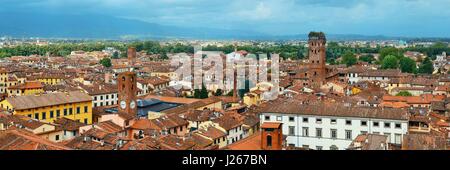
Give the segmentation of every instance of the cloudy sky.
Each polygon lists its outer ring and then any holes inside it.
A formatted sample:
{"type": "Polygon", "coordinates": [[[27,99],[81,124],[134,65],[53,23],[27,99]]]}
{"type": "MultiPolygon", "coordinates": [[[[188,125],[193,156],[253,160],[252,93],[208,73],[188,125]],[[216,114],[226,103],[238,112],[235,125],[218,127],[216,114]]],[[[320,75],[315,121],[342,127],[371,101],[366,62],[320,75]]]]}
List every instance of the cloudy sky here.
{"type": "Polygon", "coordinates": [[[26,12],[68,14],[98,14],[133,19],[166,25],[251,30],[275,35],[304,34],[313,29],[335,34],[354,34],[400,36],[429,37],[450,37],[450,0],[0,0],[0,12],[26,12]]]}

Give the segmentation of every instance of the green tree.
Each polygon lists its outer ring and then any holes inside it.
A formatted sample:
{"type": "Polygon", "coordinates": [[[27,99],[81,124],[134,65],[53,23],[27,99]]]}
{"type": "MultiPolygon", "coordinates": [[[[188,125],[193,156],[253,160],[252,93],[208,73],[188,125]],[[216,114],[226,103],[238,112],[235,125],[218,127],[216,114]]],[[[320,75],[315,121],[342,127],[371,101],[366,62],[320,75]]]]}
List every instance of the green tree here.
{"type": "Polygon", "coordinates": [[[100,65],[101,63],[104,67],[108,67],[108,68],[112,66],[111,59],[109,58],[102,58],[104,59],[100,60],[100,65]]]}
{"type": "Polygon", "coordinates": [[[166,53],[162,53],[160,57],[160,59],[164,60],[168,60],[169,59],[166,53]]]}
{"type": "Polygon", "coordinates": [[[350,51],[348,51],[343,55],[342,60],[342,62],[347,65],[347,67],[354,65],[357,63],[357,59],[355,55],[350,51]]]}
{"type": "Polygon", "coordinates": [[[403,55],[402,50],[392,47],[388,47],[386,48],[382,48],[379,53],[380,54],[379,59],[381,61],[383,61],[385,57],[386,57],[390,55],[398,57],[396,58],[401,58],[403,55]]]}
{"type": "Polygon", "coordinates": [[[203,84],[201,89],[195,89],[194,92],[194,98],[200,99],[204,99],[209,97],[209,94],[205,86],[203,85],[205,84],[203,84]]]}
{"type": "Polygon", "coordinates": [[[384,69],[397,69],[398,67],[398,61],[397,57],[396,57],[392,55],[390,55],[386,56],[382,61],[382,65],[381,68],[384,69]]]}
{"type": "Polygon", "coordinates": [[[395,96],[413,96],[410,92],[406,91],[401,91],[395,96]]]}
{"type": "Polygon", "coordinates": [[[369,54],[370,55],[364,55],[359,58],[360,61],[371,63],[374,61],[375,61],[375,60],[374,56],[369,54]]]}
{"type": "Polygon", "coordinates": [[[119,52],[117,51],[115,51],[112,56],[112,59],[118,59],[119,57],[119,52]]]}
{"type": "Polygon", "coordinates": [[[222,96],[223,94],[223,93],[222,89],[217,89],[215,93],[215,96],[222,96]]]}
{"type": "Polygon", "coordinates": [[[416,68],[417,70],[416,62],[413,60],[407,57],[402,57],[404,58],[401,58],[399,62],[400,68],[402,72],[411,73],[415,73],[417,72],[416,68]]]}
{"type": "Polygon", "coordinates": [[[418,72],[424,74],[432,74],[434,70],[433,65],[429,57],[426,57],[423,61],[419,67],[419,68],[418,72]]]}

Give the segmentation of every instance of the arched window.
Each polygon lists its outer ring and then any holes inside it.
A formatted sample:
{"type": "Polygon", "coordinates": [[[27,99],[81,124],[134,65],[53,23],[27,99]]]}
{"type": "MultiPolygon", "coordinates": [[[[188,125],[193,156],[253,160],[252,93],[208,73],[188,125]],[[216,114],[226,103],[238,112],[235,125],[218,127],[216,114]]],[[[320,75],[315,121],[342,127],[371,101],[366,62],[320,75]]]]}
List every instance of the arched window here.
{"type": "Polygon", "coordinates": [[[266,137],[267,141],[267,146],[270,147],[272,146],[272,137],[270,135],[266,137]]]}

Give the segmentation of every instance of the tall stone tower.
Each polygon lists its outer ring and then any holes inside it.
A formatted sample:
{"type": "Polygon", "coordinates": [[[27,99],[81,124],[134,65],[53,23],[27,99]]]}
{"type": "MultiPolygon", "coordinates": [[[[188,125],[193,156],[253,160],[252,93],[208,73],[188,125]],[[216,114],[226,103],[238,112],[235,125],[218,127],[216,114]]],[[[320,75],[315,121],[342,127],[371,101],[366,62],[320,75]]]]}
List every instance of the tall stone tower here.
{"type": "Polygon", "coordinates": [[[322,32],[310,32],[309,35],[309,39],[308,43],[309,47],[309,66],[308,77],[310,82],[308,83],[314,88],[320,88],[323,84],[327,83],[325,82],[326,76],[326,38],[324,33],[322,32]]]}
{"type": "Polygon", "coordinates": [[[136,57],[137,55],[136,48],[134,47],[129,47],[127,51],[128,62],[131,69],[135,64],[136,57]]]}
{"type": "Polygon", "coordinates": [[[137,105],[136,100],[137,92],[136,73],[132,72],[124,72],[120,74],[119,75],[117,79],[118,83],[118,94],[119,110],[120,112],[124,112],[132,115],[136,115],[137,113],[137,105]]]}

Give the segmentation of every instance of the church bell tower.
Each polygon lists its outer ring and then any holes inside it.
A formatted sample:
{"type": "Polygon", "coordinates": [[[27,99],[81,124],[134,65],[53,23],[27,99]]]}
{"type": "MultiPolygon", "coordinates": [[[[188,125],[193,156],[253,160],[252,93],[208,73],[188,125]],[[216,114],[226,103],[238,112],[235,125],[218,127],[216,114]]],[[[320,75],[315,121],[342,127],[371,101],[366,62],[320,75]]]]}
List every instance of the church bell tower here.
{"type": "Polygon", "coordinates": [[[119,110],[120,112],[124,112],[132,115],[136,115],[137,113],[137,105],[136,101],[137,97],[137,88],[136,77],[136,73],[132,72],[124,72],[120,74],[119,75],[117,79],[118,81],[118,98],[119,110]]]}

